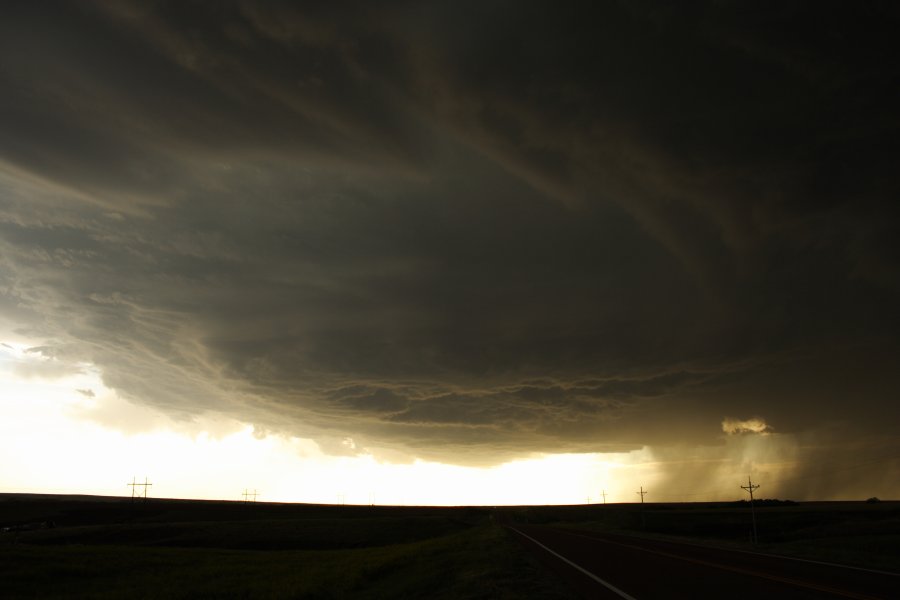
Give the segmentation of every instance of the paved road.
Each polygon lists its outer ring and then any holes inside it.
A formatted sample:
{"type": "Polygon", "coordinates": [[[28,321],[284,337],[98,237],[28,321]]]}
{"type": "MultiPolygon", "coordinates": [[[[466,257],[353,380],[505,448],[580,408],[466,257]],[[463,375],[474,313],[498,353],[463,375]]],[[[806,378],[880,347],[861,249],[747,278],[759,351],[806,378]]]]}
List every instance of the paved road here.
{"type": "Polygon", "coordinates": [[[896,575],[750,553],[617,535],[575,531],[543,526],[509,525],[517,538],[543,562],[588,598],[630,599],[641,600],[690,598],[751,599],[756,600],[777,598],[802,599],[900,599],[900,576],[896,575]]]}

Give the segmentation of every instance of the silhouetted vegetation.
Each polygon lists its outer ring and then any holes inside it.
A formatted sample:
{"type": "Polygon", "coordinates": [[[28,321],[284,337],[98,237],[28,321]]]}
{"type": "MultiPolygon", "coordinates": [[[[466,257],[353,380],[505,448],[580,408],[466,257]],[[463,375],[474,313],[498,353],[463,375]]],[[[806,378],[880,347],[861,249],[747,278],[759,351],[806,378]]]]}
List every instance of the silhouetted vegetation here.
{"type": "MultiPolygon", "coordinates": [[[[755,506],[759,507],[774,506],[794,506],[798,504],[797,502],[791,500],[769,499],[755,499],[753,502],[755,506]]],[[[750,501],[745,499],[731,503],[732,505],[744,507],[749,507],[750,501]]]]}

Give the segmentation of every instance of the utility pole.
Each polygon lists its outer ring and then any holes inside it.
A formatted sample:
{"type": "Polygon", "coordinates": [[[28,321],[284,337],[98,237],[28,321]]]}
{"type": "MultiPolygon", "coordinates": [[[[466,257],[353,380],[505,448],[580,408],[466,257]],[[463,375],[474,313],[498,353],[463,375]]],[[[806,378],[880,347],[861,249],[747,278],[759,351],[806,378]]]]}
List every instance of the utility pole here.
{"type": "Polygon", "coordinates": [[[605,488],[602,492],[604,506],[606,503],[606,499],[607,493],[606,495],[605,488]]]}
{"type": "Polygon", "coordinates": [[[250,492],[245,488],[242,494],[245,503],[251,502],[256,502],[256,497],[257,499],[258,494],[257,490],[250,492]]]}
{"type": "Polygon", "coordinates": [[[753,543],[757,545],[758,541],[757,528],[755,516],[754,501],[754,495],[753,497],[754,490],[760,487],[757,483],[757,485],[752,484],[751,476],[748,476],[748,486],[739,486],[750,494],[751,511],[753,527],[753,543]]]}
{"type": "Polygon", "coordinates": [[[641,502],[640,511],[642,523],[642,529],[646,529],[646,525],[644,512],[643,508],[644,500],[644,495],[649,492],[643,490],[642,485],[639,492],[635,492],[641,496],[641,502]]]}
{"type": "Polygon", "coordinates": [[[146,503],[147,497],[147,488],[153,485],[151,482],[150,484],[145,476],[145,483],[140,483],[136,482],[136,478],[133,477],[133,481],[126,485],[132,488],[132,502],[134,502],[135,498],[142,498],[146,503]],[[143,496],[141,496],[141,493],[136,491],[137,487],[143,487],[143,496]]]}

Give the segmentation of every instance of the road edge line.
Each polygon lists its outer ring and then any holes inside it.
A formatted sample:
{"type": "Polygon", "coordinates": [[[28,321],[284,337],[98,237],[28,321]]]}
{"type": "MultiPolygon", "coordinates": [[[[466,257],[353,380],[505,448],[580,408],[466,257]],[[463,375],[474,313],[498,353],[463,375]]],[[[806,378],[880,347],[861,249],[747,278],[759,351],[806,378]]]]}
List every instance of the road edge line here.
{"type": "Polygon", "coordinates": [[[512,526],[507,526],[512,530],[526,538],[548,552],[594,580],[626,600],[637,600],[632,596],[609,583],[567,558],[556,552],[527,534],[512,526]]]}
{"type": "MultiPolygon", "coordinates": [[[[712,568],[777,582],[797,587],[819,591],[829,594],[857,600],[877,600],[876,598],[849,590],[845,590],[817,584],[813,581],[809,581],[765,573],[757,570],[723,564],[701,559],[691,558],[667,552],[624,543],[576,533],[571,531],[566,532],[574,536],[601,542],[672,559],[679,560],[712,568]]],[[[641,539],[654,540],[647,538],[637,538],[641,539]]]]}
{"type": "MultiPolygon", "coordinates": [[[[655,541],[666,543],[679,544],[695,547],[766,557],[816,564],[869,573],[896,577],[900,577],[900,572],[895,572],[844,564],[780,554],[776,554],[718,545],[700,543],[692,540],[690,541],[642,536],[619,532],[608,532],[614,535],[642,540],[655,541]]],[[[562,526],[556,526],[556,530],[563,530],[571,532],[576,532],[582,535],[586,533],[597,533],[601,535],[607,532],[595,532],[591,530],[580,530],[576,528],[569,528],[562,526]]],[[[603,539],[587,535],[583,536],[595,539],[603,539]]]]}

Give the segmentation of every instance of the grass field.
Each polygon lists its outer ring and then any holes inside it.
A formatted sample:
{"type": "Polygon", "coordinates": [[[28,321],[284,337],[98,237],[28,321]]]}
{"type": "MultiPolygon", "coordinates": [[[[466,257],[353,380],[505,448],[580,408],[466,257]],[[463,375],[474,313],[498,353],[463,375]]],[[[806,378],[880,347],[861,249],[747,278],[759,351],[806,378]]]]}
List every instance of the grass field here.
{"type": "Polygon", "coordinates": [[[158,501],[146,505],[85,500],[7,500],[0,500],[0,524],[55,521],[55,528],[19,532],[0,534],[0,578],[3,598],[122,597],[161,598],[569,598],[569,593],[521,550],[504,529],[494,524],[487,510],[459,508],[349,507],[158,501]]]}
{"type": "Polygon", "coordinates": [[[570,594],[496,522],[525,522],[687,540],[900,572],[900,502],[760,503],[756,511],[760,544],[750,544],[751,518],[748,504],[736,503],[561,506],[490,508],[381,507],[159,500],[134,504],[124,499],[0,495],[0,526],[19,530],[0,533],[0,596],[7,598],[117,597],[168,598],[568,598],[570,594]],[[52,520],[54,527],[40,528],[52,520]]]}
{"type": "Polygon", "coordinates": [[[0,576],[4,581],[4,597],[71,597],[75,595],[95,597],[189,598],[208,597],[235,598],[521,598],[538,591],[537,597],[567,597],[552,582],[543,580],[499,527],[477,526],[466,531],[421,541],[368,548],[314,551],[242,551],[215,549],[118,546],[34,546],[23,544],[0,549],[0,576]]]}

